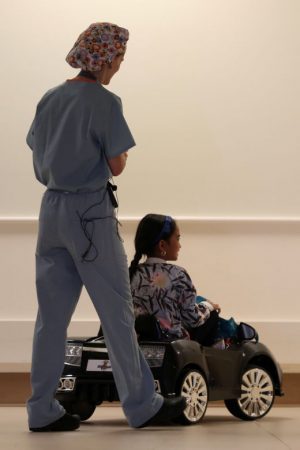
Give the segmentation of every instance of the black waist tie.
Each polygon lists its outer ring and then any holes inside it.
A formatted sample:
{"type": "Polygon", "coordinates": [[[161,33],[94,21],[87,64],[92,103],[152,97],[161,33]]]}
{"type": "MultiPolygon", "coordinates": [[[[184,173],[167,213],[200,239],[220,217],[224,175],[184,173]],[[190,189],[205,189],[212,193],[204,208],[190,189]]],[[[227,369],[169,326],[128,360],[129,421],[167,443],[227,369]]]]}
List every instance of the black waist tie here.
{"type": "Polygon", "coordinates": [[[116,198],[114,194],[115,191],[117,191],[117,186],[112,184],[112,183],[108,181],[107,186],[107,190],[109,194],[111,202],[114,207],[114,208],[118,208],[118,203],[116,198]]]}
{"type": "Polygon", "coordinates": [[[112,204],[114,208],[118,208],[118,203],[114,193],[117,189],[117,186],[108,181],[107,185],[101,200],[95,203],[90,206],[81,214],[77,210],[77,214],[80,220],[80,224],[83,231],[89,243],[87,248],[85,252],[81,255],[83,262],[91,262],[95,261],[99,254],[98,250],[93,241],[94,230],[95,226],[95,221],[108,219],[112,219],[115,221],[117,233],[120,240],[121,240],[119,233],[118,226],[120,223],[115,215],[88,217],[87,219],[86,215],[94,208],[101,205],[104,201],[107,194],[108,193],[112,204]],[[90,257],[90,253],[93,251],[94,255],[90,257]]]}

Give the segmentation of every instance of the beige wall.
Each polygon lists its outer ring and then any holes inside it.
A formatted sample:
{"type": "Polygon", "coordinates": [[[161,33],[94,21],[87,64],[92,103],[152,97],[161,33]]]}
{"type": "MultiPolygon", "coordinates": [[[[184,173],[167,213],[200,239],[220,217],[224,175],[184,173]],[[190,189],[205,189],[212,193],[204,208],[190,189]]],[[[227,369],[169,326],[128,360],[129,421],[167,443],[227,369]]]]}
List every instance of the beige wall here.
{"type": "MultiPolygon", "coordinates": [[[[132,254],[132,241],[137,218],[150,211],[166,213],[178,217],[182,227],[184,244],[179,262],[190,272],[199,291],[222,304],[224,314],[254,323],[281,362],[300,363],[297,343],[300,337],[299,276],[299,251],[300,215],[299,209],[300,75],[299,49],[300,45],[300,2],[296,0],[151,0],[110,1],[90,0],[88,4],[75,0],[29,0],[25,2],[13,0],[2,6],[0,37],[2,71],[0,120],[1,134],[0,223],[1,260],[0,337],[8,342],[0,354],[0,364],[28,362],[35,309],[34,272],[34,252],[37,214],[43,187],[34,182],[30,153],[25,144],[25,136],[38,101],[45,90],[76,74],[63,60],[80,31],[93,21],[108,20],[128,27],[131,33],[127,55],[121,71],[113,80],[110,89],[122,96],[125,114],[139,146],[130,153],[127,170],[119,179],[120,216],[124,218],[124,237],[128,253],[132,254]]],[[[86,332],[97,329],[95,314],[84,294],[75,316],[71,332],[86,332]]]]}
{"type": "Polygon", "coordinates": [[[110,88],[122,97],[125,113],[139,147],[131,153],[127,173],[120,180],[121,215],[140,215],[152,209],[169,212],[174,215],[203,216],[299,216],[300,185],[298,180],[300,129],[299,125],[300,103],[300,61],[299,57],[300,33],[299,25],[300,5],[299,0],[117,0],[111,1],[89,0],[88,5],[78,0],[29,0],[25,2],[11,0],[2,5],[0,38],[2,69],[1,98],[1,165],[4,169],[0,178],[1,216],[37,215],[41,189],[32,179],[31,158],[24,141],[37,102],[45,91],[77,73],[65,63],[64,58],[79,34],[87,25],[96,20],[110,20],[128,27],[131,33],[127,55],[120,72],[113,80],[110,88]]]}

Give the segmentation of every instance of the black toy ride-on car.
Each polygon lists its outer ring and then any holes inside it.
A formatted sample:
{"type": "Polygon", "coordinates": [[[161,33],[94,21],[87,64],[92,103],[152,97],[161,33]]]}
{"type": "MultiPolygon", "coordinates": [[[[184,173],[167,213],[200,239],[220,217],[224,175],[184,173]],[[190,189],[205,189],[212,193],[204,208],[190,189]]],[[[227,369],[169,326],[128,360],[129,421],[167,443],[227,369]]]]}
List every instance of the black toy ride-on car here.
{"type": "MultiPolygon", "coordinates": [[[[177,340],[171,341],[158,339],[158,332],[139,334],[139,345],[152,371],[157,391],[165,397],[180,395],[186,397],[187,405],[182,415],[178,418],[178,422],[184,424],[196,424],[204,417],[208,402],[223,400],[230,413],[243,420],[254,420],[262,418],[271,410],[275,396],[282,396],[282,372],[277,362],[267,347],[259,342],[257,332],[249,325],[240,323],[238,340],[225,350],[202,346],[193,340],[177,340]]],[[[111,402],[119,400],[104,338],[99,336],[87,339],[68,339],[66,344],[65,365],[56,396],[67,412],[80,415],[82,422],[92,416],[96,406],[105,401],[111,402]]]]}

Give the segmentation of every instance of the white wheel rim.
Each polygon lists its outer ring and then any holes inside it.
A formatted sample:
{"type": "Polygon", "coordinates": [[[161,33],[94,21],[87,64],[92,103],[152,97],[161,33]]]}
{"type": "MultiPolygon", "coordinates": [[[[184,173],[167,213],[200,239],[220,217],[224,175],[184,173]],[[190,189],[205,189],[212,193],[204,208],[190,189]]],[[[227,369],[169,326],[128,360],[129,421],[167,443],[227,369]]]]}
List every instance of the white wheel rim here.
{"type": "Polygon", "coordinates": [[[264,370],[258,368],[254,368],[245,372],[242,378],[242,384],[241,388],[242,394],[238,401],[240,407],[244,414],[250,417],[255,417],[257,418],[265,415],[272,405],[274,396],[274,392],[273,383],[270,377],[264,370]]]}
{"type": "Polygon", "coordinates": [[[183,381],[181,390],[181,394],[186,400],[187,405],[183,413],[186,418],[191,422],[197,422],[202,418],[205,413],[208,401],[207,388],[206,382],[204,378],[200,373],[195,371],[190,371],[185,377],[183,381]]]}

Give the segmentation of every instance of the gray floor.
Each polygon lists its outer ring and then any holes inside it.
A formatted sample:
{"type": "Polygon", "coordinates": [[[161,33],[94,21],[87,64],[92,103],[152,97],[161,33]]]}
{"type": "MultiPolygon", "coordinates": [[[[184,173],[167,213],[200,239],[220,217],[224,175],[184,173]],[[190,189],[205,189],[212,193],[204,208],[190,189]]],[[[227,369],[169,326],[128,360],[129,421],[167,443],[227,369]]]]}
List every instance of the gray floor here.
{"type": "Polygon", "coordinates": [[[120,407],[103,406],[98,408],[90,420],[81,426],[80,430],[74,432],[56,433],[29,433],[27,428],[25,407],[0,407],[0,448],[4,450],[20,449],[25,450],[95,450],[99,449],[126,450],[152,450],[156,449],[189,450],[211,449],[218,450],[228,449],[233,450],[269,450],[300,449],[300,407],[274,407],[269,415],[259,421],[251,422],[245,422],[232,418],[225,408],[215,407],[208,408],[204,421],[200,424],[188,427],[176,426],[149,428],[135,430],[128,427],[120,407]]]}

